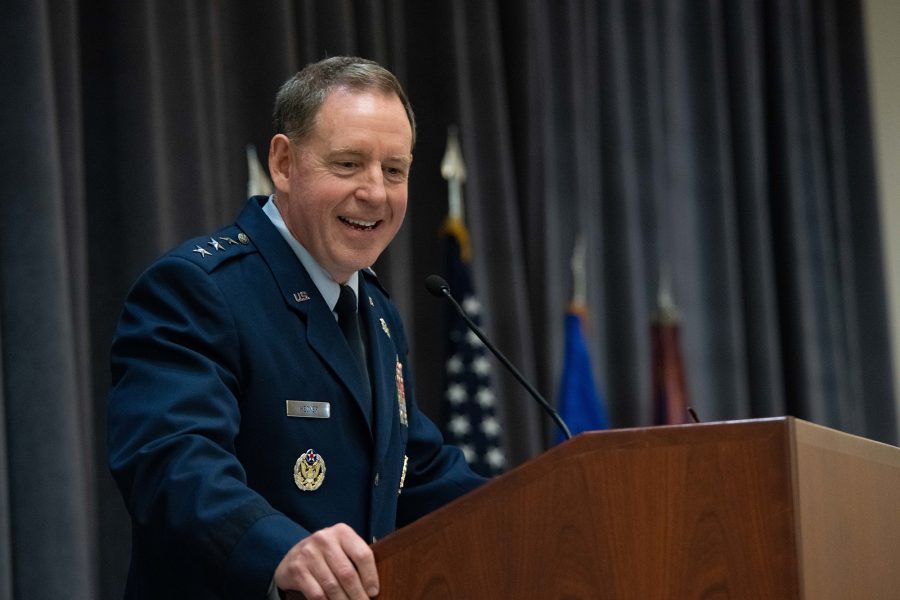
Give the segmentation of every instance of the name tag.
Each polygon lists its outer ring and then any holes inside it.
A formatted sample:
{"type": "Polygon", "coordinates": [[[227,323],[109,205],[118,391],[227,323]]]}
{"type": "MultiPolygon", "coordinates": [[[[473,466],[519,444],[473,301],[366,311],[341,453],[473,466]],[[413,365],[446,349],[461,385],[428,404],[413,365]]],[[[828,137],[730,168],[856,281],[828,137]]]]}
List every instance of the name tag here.
{"type": "Polygon", "coordinates": [[[313,418],[330,418],[330,403],[326,402],[305,401],[293,400],[286,400],[286,413],[288,417],[313,418]]]}

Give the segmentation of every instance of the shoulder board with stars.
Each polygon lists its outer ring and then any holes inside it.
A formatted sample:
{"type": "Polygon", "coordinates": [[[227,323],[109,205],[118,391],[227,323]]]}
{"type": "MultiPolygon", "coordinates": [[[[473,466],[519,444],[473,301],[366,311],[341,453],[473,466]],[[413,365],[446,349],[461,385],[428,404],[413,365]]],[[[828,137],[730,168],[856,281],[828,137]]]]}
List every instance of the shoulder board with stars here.
{"type": "Polygon", "coordinates": [[[256,251],[248,235],[233,225],[207,236],[194,238],[174,250],[173,254],[180,255],[205,268],[211,270],[230,259],[256,251]]]}

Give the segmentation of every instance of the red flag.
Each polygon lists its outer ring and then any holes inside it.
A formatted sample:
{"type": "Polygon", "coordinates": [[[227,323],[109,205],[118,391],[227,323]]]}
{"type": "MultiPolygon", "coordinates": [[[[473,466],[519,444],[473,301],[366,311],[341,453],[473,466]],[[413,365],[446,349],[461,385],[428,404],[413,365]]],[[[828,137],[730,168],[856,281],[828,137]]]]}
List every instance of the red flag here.
{"type": "Polygon", "coordinates": [[[689,403],[685,372],[680,346],[680,331],[678,314],[667,291],[660,291],[658,309],[652,320],[650,327],[652,359],[652,400],[654,425],[690,423],[692,420],[689,411],[689,403]]]}

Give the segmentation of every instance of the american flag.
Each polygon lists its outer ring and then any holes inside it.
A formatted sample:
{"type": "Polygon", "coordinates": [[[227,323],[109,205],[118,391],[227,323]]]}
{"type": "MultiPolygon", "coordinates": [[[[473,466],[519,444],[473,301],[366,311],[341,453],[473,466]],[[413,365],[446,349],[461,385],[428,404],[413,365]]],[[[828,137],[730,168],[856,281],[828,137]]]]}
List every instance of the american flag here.
{"type": "MultiPolygon", "coordinates": [[[[501,444],[501,429],[495,410],[497,399],[491,386],[492,367],[483,344],[468,328],[462,318],[448,305],[446,314],[448,334],[447,357],[445,371],[445,418],[443,427],[445,440],[461,448],[470,466],[480,475],[491,476],[501,473],[507,462],[501,444]]],[[[450,217],[445,224],[443,233],[446,241],[447,281],[455,296],[461,300],[461,306],[476,324],[481,325],[481,305],[474,292],[468,259],[468,234],[461,220],[450,217]]]]}

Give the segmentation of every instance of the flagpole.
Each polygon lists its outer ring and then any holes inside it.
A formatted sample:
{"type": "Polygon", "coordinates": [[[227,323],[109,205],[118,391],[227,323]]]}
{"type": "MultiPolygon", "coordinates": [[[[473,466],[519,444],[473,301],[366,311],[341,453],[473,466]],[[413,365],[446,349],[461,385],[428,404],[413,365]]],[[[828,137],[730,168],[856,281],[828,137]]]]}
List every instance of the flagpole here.
{"type": "Polygon", "coordinates": [[[467,177],[466,167],[463,159],[458,137],[458,131],[456,125],[449,125],[447,143],[440,167],[442,176],[448,183],[448,216],[452,219],[457,219],[464,223],[465,219],[462,189],[467,177]]]}
{"type": "Polygon", "coordinates": [[[273,193],[274,187],[258,158],[256,147],[252,144],[247,144],[246,149],[246,153],[248,173],[247,196],[250,197],[257,195],[262,195],[267,196],[273,193]]]}

